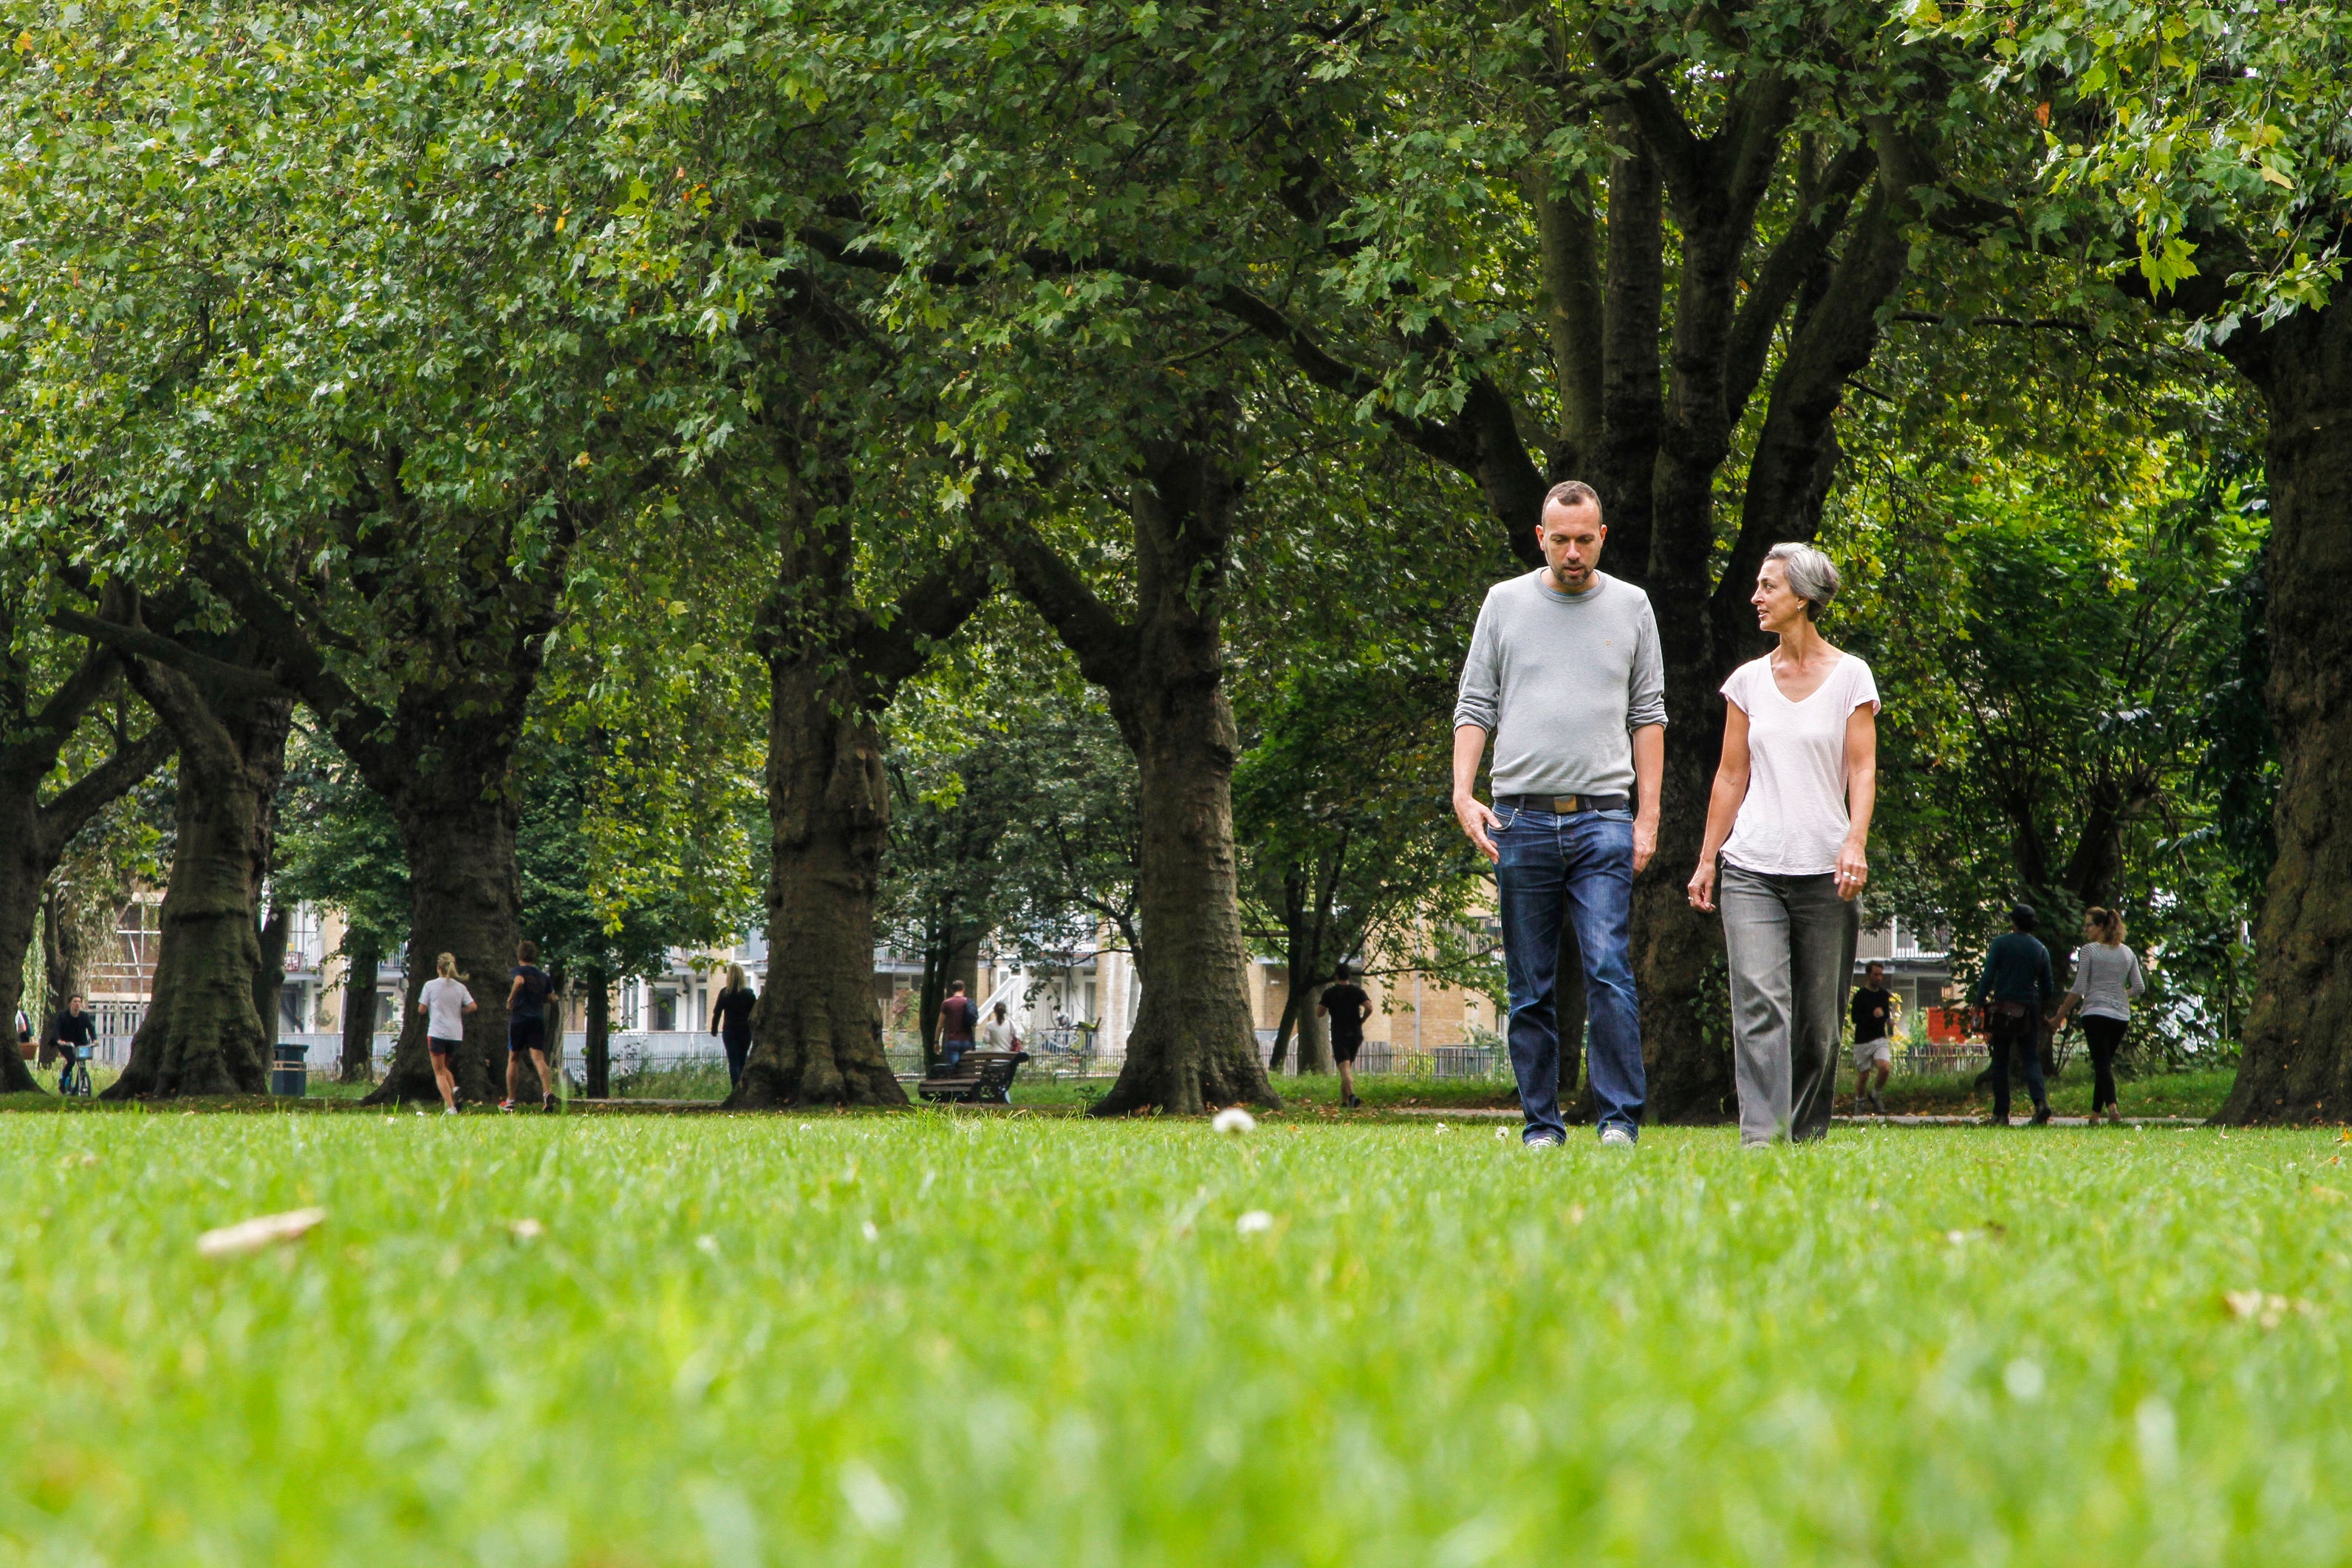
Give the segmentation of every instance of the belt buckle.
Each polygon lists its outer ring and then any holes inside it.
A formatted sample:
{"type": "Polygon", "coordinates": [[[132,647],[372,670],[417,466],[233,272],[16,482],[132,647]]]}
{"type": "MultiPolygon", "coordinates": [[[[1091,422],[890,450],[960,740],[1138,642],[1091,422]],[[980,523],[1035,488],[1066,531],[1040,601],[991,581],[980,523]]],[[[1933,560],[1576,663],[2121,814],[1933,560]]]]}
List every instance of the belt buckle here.
{"type": "Polygon", "coordinates": [[[1554,797],[1553,812],[1559,815],[1576,814],[1581,810],[1584,797],[1572,794],[1554,797]]]}

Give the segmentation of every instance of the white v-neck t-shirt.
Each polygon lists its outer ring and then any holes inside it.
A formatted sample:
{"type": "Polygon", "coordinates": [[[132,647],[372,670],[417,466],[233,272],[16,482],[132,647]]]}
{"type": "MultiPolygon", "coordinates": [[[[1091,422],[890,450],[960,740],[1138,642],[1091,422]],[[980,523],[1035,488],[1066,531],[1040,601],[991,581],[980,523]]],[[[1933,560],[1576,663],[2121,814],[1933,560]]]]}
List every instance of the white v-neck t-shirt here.
{"type": "Polygon", "coordinates": [[[1750,765],[1748,790],[1722,853],[1724,860],[1752,873],[1783,875],[1833,874],[1840,849],[1850,828],[1844,750],[1849,716],[1866,703],[1875,714],[1880,706],[1874,678],[1864,660],[1845,653],[1812,693],[1801,701],[1792,701],[1778,687],[1769,653],[1736,668],[1720,691],[1748,716],[1750,765]]]}

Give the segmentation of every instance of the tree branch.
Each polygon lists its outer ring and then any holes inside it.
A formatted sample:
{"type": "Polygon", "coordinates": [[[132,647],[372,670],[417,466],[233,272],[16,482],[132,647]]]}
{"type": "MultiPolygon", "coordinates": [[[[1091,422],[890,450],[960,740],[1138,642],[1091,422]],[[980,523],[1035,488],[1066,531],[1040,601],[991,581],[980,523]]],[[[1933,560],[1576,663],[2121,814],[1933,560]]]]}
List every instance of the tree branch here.
{"type": "Polygon", "coordinates": [[[58,629],[175,670],[195,681],[222,690],[269,695],[287,695],[287,688],[264,672],[215,659],[143,627],[121,624],[68,610],[51,612],[48,622],[58,629]]]}
{"type": "Polygon", "coordinates": [[[119,749],[39,810],[39,820],[48,858],[52,859],[96,814],[153,772],[176,748],[176,741],[167,727],[158,723],[137,740],[119,749]]]}

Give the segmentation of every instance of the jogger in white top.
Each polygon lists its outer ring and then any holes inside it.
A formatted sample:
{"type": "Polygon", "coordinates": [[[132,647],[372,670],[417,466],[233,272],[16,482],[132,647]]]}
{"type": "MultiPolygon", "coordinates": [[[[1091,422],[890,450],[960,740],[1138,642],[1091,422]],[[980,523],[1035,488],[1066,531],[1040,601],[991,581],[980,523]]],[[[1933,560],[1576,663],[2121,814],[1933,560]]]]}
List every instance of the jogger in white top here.
{"type": "Polygon", "coordinates": [[[420,988],[417,1009],[427,1019],[428,1051],[436,1083],[445,1103],[445,1113],[457,1114],[460,1102],[448,1056],[463,1040],[464,1017],[478,1011],[478,1005],[457,976],[456,958],[446,951],[436,958],[436,977],[420,988]]]}

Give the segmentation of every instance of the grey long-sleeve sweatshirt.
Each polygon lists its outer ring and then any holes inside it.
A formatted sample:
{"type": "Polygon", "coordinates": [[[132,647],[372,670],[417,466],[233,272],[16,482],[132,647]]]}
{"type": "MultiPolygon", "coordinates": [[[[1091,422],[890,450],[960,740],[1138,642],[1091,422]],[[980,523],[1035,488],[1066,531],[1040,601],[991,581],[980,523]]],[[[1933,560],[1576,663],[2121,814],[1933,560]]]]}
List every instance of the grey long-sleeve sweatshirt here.
{"type": "Polygon", "coordinates": [[[1602,572],[1582,595],[1562,595],[1545,585],[1541,570],[1494,585],[1482,606],[1459,686],[1454,723],[1485,728],[1493,736],[1492,788],[1495,794],[1631,794],[1634,784],[1631,734],[1637,727],[1665,723],[1662,656],[1653,610],[1644,591],[1602,572]]]}

